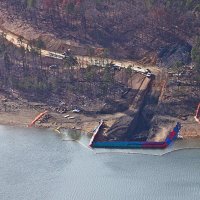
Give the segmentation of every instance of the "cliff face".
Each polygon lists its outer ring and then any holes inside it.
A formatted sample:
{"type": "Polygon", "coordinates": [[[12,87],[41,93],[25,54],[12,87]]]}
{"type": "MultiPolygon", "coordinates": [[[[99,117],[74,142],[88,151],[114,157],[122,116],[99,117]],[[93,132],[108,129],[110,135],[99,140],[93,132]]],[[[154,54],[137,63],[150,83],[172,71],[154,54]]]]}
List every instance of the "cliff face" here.
{"type": "Polygon", "coordinates": [[[194,43],[196,35],[200,34],[200,4],[198,0],[164,0],[160,1],[140,0],[109,0],[95,1],[87,0],[77,1],[73,0],[69,1],[57,0],[37,0],[33,1],[15,0],[1,0],[0,5],[1,9],[5,9],[9,14],[9,18],[14,21],[17,17],[38,29],[42,30],[46,33],[50,32],[60,38],[70,40],[78,43],[78,44],[87,46],[87,53],[92,54],[97,54],[96,48],[107,48],[104,52],[105,56],[109,56],[125,58],[130,58],[140,60],[147,62],[157,63],[161,65],[172,65],[171,60],[181,60],[185,63],[190,62],[190,54],[191,48],[194,43]]]}

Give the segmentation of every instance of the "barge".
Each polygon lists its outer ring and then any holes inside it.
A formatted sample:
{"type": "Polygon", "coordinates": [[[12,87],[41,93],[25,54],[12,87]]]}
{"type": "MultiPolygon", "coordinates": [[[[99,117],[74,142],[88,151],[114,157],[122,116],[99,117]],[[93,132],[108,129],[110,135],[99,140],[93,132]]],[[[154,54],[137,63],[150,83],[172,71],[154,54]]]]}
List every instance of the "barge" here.
{"type": "Polygon", "coordinates": [[[95,130],[92,138],[91,139],[89,146],[93,148],[106,148],[129,149],[164,149],[168,147],[178,136],[181,129],[181,124],[178,122],[171,132],[170,132],[166,138],[163,142],[159,142],[143,141],[98,141],[97,138],[99,133],[100,135],[100,131],[99,131],[103,125],[103,121],[101,121],[99,125],[95,130]]]}

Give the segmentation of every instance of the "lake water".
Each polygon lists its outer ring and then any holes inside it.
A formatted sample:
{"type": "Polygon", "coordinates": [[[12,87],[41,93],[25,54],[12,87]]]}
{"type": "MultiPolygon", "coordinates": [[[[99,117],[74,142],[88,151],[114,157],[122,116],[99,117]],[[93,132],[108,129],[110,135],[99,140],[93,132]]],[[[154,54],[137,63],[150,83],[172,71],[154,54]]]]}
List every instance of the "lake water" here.
{"type": "MultiPolygon", "coordinates": [[[[167,153],[172,150],[161,151],[157,150],[156,155],[166,154],[162,156],[153,156],[153,151],[122,151],[100,150],[93,151],[85,147],[88,140],[87,137],[78,138],[81,143],[65,141],[67,136],[60,136],[48,130],[24,129],[0,126],[0,200],[127,200],[162,200],[200,200],[200,149],[187,150],[183,150],[167,153]]],[[[180,148],[182,144],[178,141],[174,146],[180,148]]],[[[196,146],[200,145],[199,141],[192,141],[196,146]]],[[[188,142],[186,146],[190,147],[188,142]]]]}

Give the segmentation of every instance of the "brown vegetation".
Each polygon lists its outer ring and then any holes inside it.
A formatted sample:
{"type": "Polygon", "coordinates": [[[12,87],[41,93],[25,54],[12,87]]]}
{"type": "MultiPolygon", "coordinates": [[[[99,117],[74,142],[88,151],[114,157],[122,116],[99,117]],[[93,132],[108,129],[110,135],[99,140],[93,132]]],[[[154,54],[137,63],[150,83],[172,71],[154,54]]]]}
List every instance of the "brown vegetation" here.
{"type": "Polygon", "coordinates": [[[155,57],[160,56],[169,56],[177,52],[179,58],[184,59],[183,52],[179,55],[179,48],[186,47],[186,53],[190,54],[191,49],[190,45],[194,45],[196,36],[199,34],[199,28],[200,14],[199,16],[200,5],[198,0],[172,0],[155,1],[149,0],[128,0],[124,1],[118,0],[100,0],[96,1],[86,0],[25,0],[3,0],[0,4],[1,8],[5,8],[9,15],[10,20],[21,19],[46,33],[53,33],[57,38],[61,38],[67,40],[71,40],[89,47],[91,55],[94,51],[93,47],[97,48],[100,47],[107,49],[108,56],[127,57],[137,59],[144,59],[146,56],[146,62],[155,61],[155,57]],[[169,45],[175,45],[170,50],[169,45]]]}

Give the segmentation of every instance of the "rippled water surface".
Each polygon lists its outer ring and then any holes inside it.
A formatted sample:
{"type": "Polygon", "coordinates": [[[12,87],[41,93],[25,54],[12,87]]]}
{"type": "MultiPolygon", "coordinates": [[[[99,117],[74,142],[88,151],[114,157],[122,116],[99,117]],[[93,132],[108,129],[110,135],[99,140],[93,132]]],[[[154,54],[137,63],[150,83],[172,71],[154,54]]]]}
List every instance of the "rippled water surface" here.
{"type": "Polygon", "coordinates": [[[129,154],[107,153],[109,151],[91,151],[82,145],[88,138],[82,138],[83,143],[64,141],[62,137],[48,130],[32,130],[6,127],[0,126],[0,200],[99,200],[138,200],[142,199],[147,200],[200,200],[200,150],[183,150],[159,156],[136,154],[129,154]]]}

